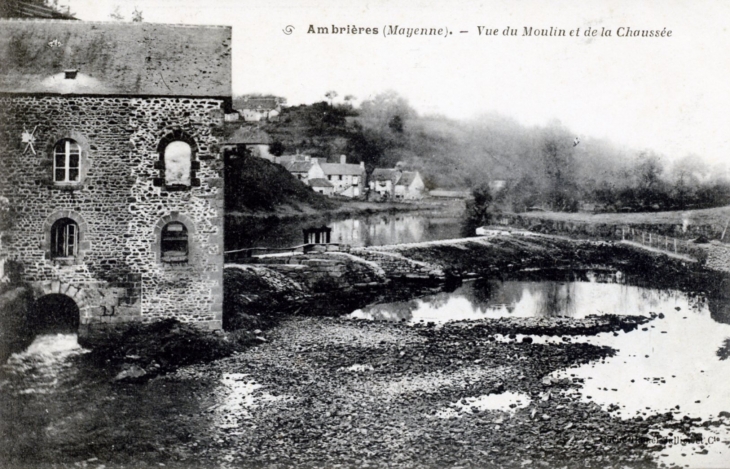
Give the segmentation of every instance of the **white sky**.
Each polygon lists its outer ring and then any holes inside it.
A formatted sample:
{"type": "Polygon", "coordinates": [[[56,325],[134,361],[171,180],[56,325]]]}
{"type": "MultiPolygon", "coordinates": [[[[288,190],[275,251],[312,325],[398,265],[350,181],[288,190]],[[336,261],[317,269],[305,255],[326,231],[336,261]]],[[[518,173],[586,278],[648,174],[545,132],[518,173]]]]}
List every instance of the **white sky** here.
{"type": "Polygon", "coordinates": [[[391,88],[407,98],[421,114],[437,113],[456,118],[473,118],[484,112],[497,112],[528,125],[542,125],[555,118],[573,130],[586,143],[593,137],[605,138],[638,149],[651,148],[673,159],[693,153],[711,162],[725,161],[730,145],[728,137],[730,101],[728,73],[730,69],[730,2],[708,0],[678,1],[519,0],[404,1],[296,0],[60,0],[83,20],[107,20],[117,4],[128,19],[135,5],[143,12],[145,22],[233,25],[233,93],[263,92],[287,97],[289,105],[323,100],[325,92],[334,88],[341,97],[351,93],[361,100],[391,88]],[[525,26],[570,29],[591,27],[613,29],[613,37],[478,37],[477,26],[502,29],[508,26],[521,30],[525,26]],[[455,33],[448,37],[382,37],[383,26],[394,24],[415,27],[447,27],[455,33]],[[309,26],[353,25],[379,28],[379,36],[305,34],[309,26]],[[672,29],[672,38],[617,38],[614,31],[623,25],[636,29],[672,29]],[[296,28],[290,36],[282,31],[288,24],[296,28]]]}

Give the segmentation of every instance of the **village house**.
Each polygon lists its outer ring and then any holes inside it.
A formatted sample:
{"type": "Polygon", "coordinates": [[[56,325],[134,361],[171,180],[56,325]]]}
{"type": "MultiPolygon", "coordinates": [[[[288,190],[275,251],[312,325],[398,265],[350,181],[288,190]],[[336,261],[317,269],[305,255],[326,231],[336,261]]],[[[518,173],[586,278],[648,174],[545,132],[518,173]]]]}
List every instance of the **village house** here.
{"type": "Polygon", "coordinates": [[[395,168],[390,169],[382,168],[375,168],[369,178],[369,186],[371,197],[376,199],[407,200],[418,200],[423,198],[426,193],[425,185],[419,171],[403,171],[402,167],[399,163],[395,168]]]}
{"type": "Polygon", "coordinates": [[[424,183],[418,171],[403,171],[395,185],[394,198],[397,200],[418,200],[423,198],[426,191],[424,183]]]}
{"type": "Polygon", "coordinates": [[[309,184],[315,192],[322,194],[326,196],[331,196],[334,192],[334,188],[333,184],[326,179],[320,178],[309,179],[309,184]]]}
{"type": "Polygon", "coordinates": [[[331,163],[321,162],[320,165],[328,181],[334,186],[333,193],[337,195],[352,198],[357,198],[362,196],[364,192],[366,173],[364,163],[356,164],[347,164],[345,155],[340,155],[340,163],[331,163]]]}
{"type": "Polygon", "coordinates": [[[238,105],[238,111],[246,122],[273,121],[277,121],[281,111],[281,105],[285,103],[285,99],[271,96],[269,97],[246,97],[242,103],[238,105]]]}
{"type": "Polygon", "coordinates": [[[4,132],[0,144],[0,197],[6,197],[17,214],[3,248],[5,257],[23,266],[22,279],[33,287],[37,308],[58,297],[75,305],[80,334],[107,324],[135,321],[149,322],[172,317],[204,327],[220,329],[222,321],[223,219],[223,163],[220,150],[224,117],[231,105],[231,29],[227,27],[41,20],[0,20],[0,128],[4,132]]]}
{"type": "Polygon", "coordinates": [[[371,196],[383,199],[393,197],[395,184],[400,174],[396,169],[375,168],[371,174],[368,181],[371,196]]]}
{"type": "Polygon", "coordinates": [[[251,155],[265,159],[274,163],[275,157],[269,151],[271,140],[268,134],[254,125],[242,125],[235,128],[229,136],[225,138],[225,143],[221,146],[225,150],[241,150],[242,148],[251,155]]]}
{"type": "Polygon", "coordinates": [[[310,180],[318,179],[322,179],[326,180],[325,174],[317,158],[313,158],[309,155],[300,155],[298,154],[279,157],[276,158],[276,162],[280,164],[294,176],[308,186],[310,180]]]}
{"type": "Polygon", "coordinates": [[[298,154],[294,155],[282,155],[274,160],[283,166],[296,177],[304,183],[311,186],[315,191],[329,196],[336,195],[344,197],[355,198],[361,197],[364,193],[366,173],[364,163],[356,164],[347,164],[345,155],[340,155],[340,163],[327,163],[324,159],[316,158],[306,155],[298,154]],[[317,179],[316,186],[311,183],[317,179]],[[322,180],[328,183],[324,184],[322,180]]]}

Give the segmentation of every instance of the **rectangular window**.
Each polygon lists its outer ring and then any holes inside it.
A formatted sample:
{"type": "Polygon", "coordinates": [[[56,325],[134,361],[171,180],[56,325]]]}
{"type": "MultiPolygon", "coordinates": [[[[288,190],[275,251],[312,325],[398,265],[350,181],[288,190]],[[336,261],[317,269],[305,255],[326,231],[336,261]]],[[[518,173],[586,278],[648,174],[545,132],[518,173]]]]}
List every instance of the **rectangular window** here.
{"type": "Polygon", "coordinates": [[[77,250],[78,228],[76,224],[67,220],[63,220],[53,226],[52,233],[52,255],[57,258],[59,257],[64,258],[76,256],[77,250]]]}
{"type": "Polygon", "coordinates": [[[80,181],[80,160],[81,150],[79,145],[74,140],[66,139],[57,143],[54,150],[54,182],[76,182],[80,181]]]}

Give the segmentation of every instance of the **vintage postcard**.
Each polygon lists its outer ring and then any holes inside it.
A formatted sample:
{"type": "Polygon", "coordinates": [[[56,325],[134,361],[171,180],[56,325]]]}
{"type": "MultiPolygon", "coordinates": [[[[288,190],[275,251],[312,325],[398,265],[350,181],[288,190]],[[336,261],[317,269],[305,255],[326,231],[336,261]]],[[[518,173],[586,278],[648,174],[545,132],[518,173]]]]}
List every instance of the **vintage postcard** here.
{"type": "Polygon", "coordinates": [[[728,4],[717,1],[522,0],[394,1],[277,0],[1,0],[0,5],[0,466],[12,468],[563,468],[730,468],[730,121],[728,4]]]}

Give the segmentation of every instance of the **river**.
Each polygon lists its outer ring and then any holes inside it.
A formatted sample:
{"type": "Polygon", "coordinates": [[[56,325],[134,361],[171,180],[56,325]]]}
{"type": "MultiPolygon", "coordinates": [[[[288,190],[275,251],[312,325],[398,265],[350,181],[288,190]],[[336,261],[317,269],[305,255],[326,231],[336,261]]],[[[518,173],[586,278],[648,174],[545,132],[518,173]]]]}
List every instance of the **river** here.
{"type": "MultiPolygon", "coordinates": [[[[581,377],[586,380],[574,399],[596,402],[620,419],[670,411],[678,420],[686,416],[726,420],[726,424],[705,427],[701,443],[664,445],[656,455],[656,462],[701,467],[726,467],[730,454],[728,449],[730,417],[730,362],[730,322],[726,303],[679,291],[638,286],[619,272],[593,271],[571,273],[542,280],[525,279],[507,280],[492,279],[468,281],[451,293],[438,293],[408,301],[370,305],[352,313],[352,318],[388,321],[433,322],[437,327],[447,321],[510,317],[583,317],[595,314],[625,314],[651,316],[654,320],[629,333],[605,333],[571,340],[610,346],[619,351],[613,357],[554,373],[554,377],[581,377]]],[[[240,421],[229,416],[282,397],[272,396],[241,372],[223,372],[219,381],[155,379],[143,385],[113,383],[107,370],[84,361],[85,351],[79,347],[74,334],[49,334],[38,337],[25,352],[14,354],[0,370],[0,461],[10,467],[41,465],[52,461],[64,466],[101,468],[106,465],[188,467],[204,454],[215,454],[220,431],[220,445],[253,429],[239,428],[240,421]]],[[[461,403],[486,410],[509,406],[521,409],[531,401],[521,394],[504,393],[461,403]]],[[[560,341],[560,337],[533,337],[534,343],[560,341]]],[[[689,437],[676,431],[668,438],[689,437]]]]}
{"type": "MultiPolygon", "coordinates": [[[[449,321],[491,319],[510,317],[560,317],[583,318],[587,316],[608,314],[654,316],[648,325],[626,333],[602,333],[595,336],[573,338],[573,342],[581,342],[610,347],[618,351],[614,357],[555,373],[554,378],[584,378],[585,384],[577,397],[587,402],[596,402],[622,419],[670,411],[676,420],[684,418],[720,419],[730,423],[730,333],[730,305],[726,302],[676,290],[656,289],[636,286],[620,272],[588,272],[567,273],[562,279],[545,281],[507,280],[479,280],[466,282],[452,293],[440,293],[408,301],[371,305],[351,313],[352,318],[386,321],[429,322],[439,325],[449,321]]],[[[686,441],[663,446],[658,454],[657,462],[707,468],[725,468],[730,460],[730,428],[726,425],[709,426],[702,431],[702,440],[690,444],[686,442],[690,435],[666,431],[663,436],[686,441]]],[[[560,342],[562,337],[529,336],[533,342],[560,342]]],[[[526,336],[518,335],[514,340],[520,341],[526,336]]]]}
{"type": "Polygon", "coordinates": [[[248,218],[237,221],[229,219],[226,229],[226,250],[230,250],[253,247],[264,247],[277,248],[297,246],[303,243],[303,229],[308,228],[326,226],[332,229],[330,242],[350,245],[356,247],[396,244],[456,238],[461,237],[462,219],[459,212],[422,211],[420,212],[382,213],[353,216],[342,218],[321,216],[304,219],[298,218],[284,222],[274,219],[248,218]]]}

